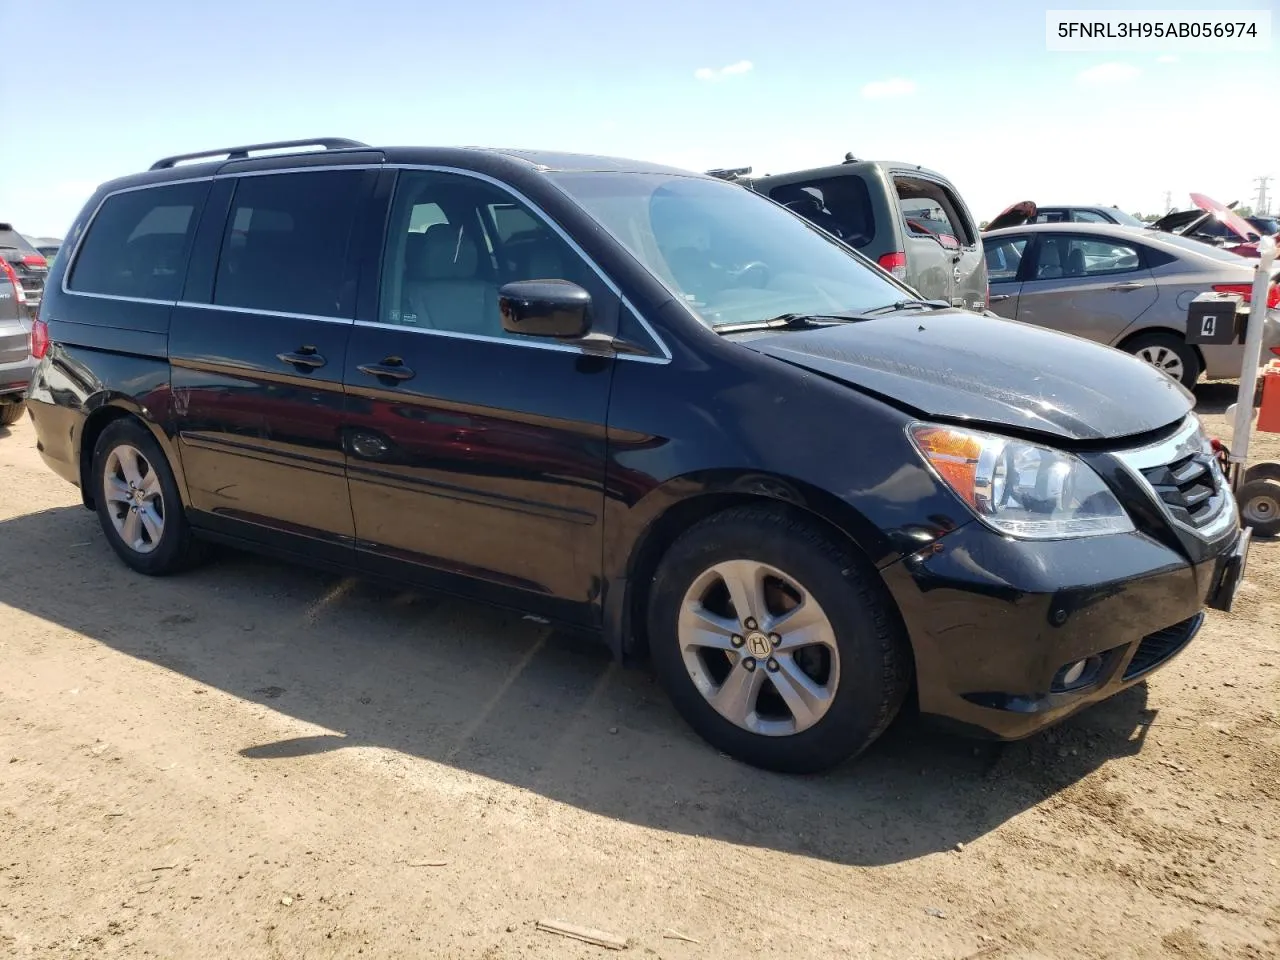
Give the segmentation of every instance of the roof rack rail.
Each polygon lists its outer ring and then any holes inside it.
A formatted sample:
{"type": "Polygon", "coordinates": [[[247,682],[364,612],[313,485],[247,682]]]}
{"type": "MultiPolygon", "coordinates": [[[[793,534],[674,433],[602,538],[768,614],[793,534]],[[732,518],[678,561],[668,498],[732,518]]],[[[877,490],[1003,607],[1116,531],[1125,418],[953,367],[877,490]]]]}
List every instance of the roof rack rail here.
{"type": "Polygon", "coordinates": [[[715,169],[706,171],[706,175],[730,181],[749,175],[752,171],[752,167],[746,166],[747,167],[715,169]]]}
{"type": "Polygon", "coordinates": [[[270,142],[231,147],[171,156],[160,159],[151,166],[150,170],[170,169],[183,161],[220,157],[224,157],[228,160],[247,159],[252,151],[277,150],[300,147],[319,146],[327,150],[368,147],[366,143],[344,138],[314,138],[298,140],[270,142]]]}

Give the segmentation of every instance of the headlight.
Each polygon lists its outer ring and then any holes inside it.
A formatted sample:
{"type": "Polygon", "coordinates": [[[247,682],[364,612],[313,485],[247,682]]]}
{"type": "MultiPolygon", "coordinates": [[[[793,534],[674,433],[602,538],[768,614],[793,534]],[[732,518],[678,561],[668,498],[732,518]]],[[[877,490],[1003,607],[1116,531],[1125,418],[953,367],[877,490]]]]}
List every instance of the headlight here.
{"type": "Polygon", "coordinates": [[[1134,531],[1133,523],[1116,497],[1091,468],[1074,455],[1035,444],[978,431],[930,424],[914,424],[909,431],[916,448],[943,481],[988,525],[1010,536],[1027,539],[1064,539],[1134,531]]]}

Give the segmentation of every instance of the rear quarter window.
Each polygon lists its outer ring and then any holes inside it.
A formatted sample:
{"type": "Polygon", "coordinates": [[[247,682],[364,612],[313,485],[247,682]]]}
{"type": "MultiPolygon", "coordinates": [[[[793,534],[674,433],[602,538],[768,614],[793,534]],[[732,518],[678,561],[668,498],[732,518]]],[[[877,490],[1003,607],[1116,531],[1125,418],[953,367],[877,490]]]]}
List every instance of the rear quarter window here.
{"type": "Polygon", "coordinates": [[[67,288],[77,292],[174,302],[180,297],[191,242],[209,184],[202,182],[144,188],[108,196],[95,214],[68,276],[67,288]]]}
{"type": "Polygon", "coordinates": [[[775,202],[782,204],[816,225],[856,248],[866,247],[874,238],[876,227],[869,189],[862,176],[850,175],[791,183],[773,188],[768,194],[775,202]]]}
{"type": "Polygon", "coordinates": [[[965,214],[963,205],[950,187],[929,178],[895,175],[893,181],[904,223],[909,236],[920,237],[949,235],[964,245],[973,245],[976,241],[976,229],[965,214]]]}

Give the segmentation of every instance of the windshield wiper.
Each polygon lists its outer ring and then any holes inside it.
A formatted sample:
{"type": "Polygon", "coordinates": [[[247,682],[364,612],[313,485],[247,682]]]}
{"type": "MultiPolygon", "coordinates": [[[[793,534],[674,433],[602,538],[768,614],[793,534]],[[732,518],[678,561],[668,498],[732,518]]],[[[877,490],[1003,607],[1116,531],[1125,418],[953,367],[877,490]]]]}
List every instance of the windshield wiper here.
{"type": "Polygon", "coordinates": [[[764,320],[714,326],[715,333],[721,334],[766,329],[803,329],[819,327],[837,323],[850,323],[868,319],[863,315],[852,313],[808,313],[792,312],[783,314],[764,320]]]}
{"type": "Polygon", "coordinates": [[[922,308],[935,309],[948,309],[952,307],[948,301],[937,300],[904,299],[879,307],[864,312],[868,315],[876,315],[897,312],[910,309],[922,308]]]}

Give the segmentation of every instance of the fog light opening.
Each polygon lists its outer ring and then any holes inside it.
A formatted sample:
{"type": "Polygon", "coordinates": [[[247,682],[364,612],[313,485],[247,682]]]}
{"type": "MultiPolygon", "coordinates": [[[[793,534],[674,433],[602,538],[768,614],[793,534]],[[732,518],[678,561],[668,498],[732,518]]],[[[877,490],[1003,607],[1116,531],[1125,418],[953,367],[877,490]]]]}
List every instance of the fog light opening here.
{"type": "Polygon", "coordinates": [[[1063,692],[1089,685],[1095,680],[1101,668],[1102,662],[1101,656],[1096,655],[1070,662],[1060,668],[1054,678],[1052,685],[1053,692],[1063,692]]]}

